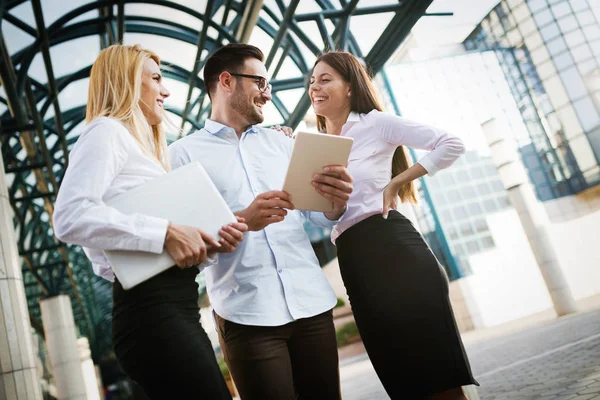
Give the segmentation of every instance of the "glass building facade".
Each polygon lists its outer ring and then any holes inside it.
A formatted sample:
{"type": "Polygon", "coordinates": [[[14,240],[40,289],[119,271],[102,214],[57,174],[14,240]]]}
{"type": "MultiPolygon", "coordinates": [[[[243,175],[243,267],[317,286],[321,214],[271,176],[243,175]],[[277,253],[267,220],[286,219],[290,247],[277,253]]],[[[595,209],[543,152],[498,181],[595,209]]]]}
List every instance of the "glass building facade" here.
{"type": "MultiPolygon", "coordinates": [[[[493,161],[481,127],[483,122],[493,117],[498,118],[509,131],[510,136],[527,136],[527,130],[496,55],[493,51],[465,53],[418,62],[404,62],[386,67],[386,72],[390,82],[389,86],[403,115],[409,118],[443,128],[460,137],[467,147],[467,152],[451,168],[440,171],[433,177],[425,177],[421,183],[422,200],[420,206],[415,209],[422,233],[444,266],[455,264],[457,277],[470,274],[469,256],[496,247],[486,219],[488,215],[512,207],[493,161]],[[448,250],[444,253],[444,241],[448,250]]],[[[425,152],[415,151],[415,159],[420,158],[425,152]]]]}
{"type": "Polygon", "coordinates": [[[539,198],[545,200],[576,193],[600,183],[600,25],[589,0],[502,0],[482,21],[463,43],[466,50],[495,52],[526,129],[526,135],[516,135],[521,154],[539,198]]]}

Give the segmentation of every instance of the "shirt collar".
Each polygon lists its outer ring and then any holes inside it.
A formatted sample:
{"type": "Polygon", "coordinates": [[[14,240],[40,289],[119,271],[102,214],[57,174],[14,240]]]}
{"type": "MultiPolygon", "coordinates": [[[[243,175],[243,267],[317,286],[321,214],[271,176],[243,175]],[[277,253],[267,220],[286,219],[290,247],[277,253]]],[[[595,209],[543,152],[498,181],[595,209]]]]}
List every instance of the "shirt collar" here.
{"type": "Polygon", "coordinates": [[[355,122],[359,122],[360,120],[360,116],[358,113],[351,111],[347,119],[346,123],[350,122],[354,123],[355,122]]]}
{"type": "MultiPolygon", "coordinates": [[[[215,135],[220,133],[224,131],[233,131],[233,129],[225,125],[210,119],[207,119],[205,123],[204,129],[206,129],[210,134],[215,135]]],[[[252,125],[243,133],[258,133],[258,125],[252,125]]]]}

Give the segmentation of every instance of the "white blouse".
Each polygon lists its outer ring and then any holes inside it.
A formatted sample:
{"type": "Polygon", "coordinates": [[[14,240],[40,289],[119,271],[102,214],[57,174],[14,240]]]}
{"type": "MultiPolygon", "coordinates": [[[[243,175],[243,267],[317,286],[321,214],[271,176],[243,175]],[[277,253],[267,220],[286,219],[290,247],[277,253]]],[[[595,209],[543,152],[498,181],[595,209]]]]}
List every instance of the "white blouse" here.
{"type": "Polygon", "coordinates": [[[53,219],[55,236],[61,241],[82,246],[86,254],[91,261],[95,274],[114,282],[114,275],[108,261],[104,255],[102,250],[131,250],[151,252],[158,254],[162,253],[168,224],[167,220],[138,214],[126,215],[106,205],[106,201],[119,194],[166,173],[162,165],[146,156],[127,128],[115,119],[103,117],[94,120],[87,126],[70,152],[68,168],[62,181],[56,201],[53,219]]]}
{"type": "Polygon", "coordinates": [[[391,114],[374,110],[367,114],[351,113],[342,129],[341,135],[354,138],[354,143],[349,158],[348,168],[353,178],[354,184],[353,192],[348,203],[348,207],[340,222],[334,228],[331,235],[333,243],[347,229],[359,222],[373,215],[383,213],[383,192],[391,177],[391,165],[394,152],[401,145],[431,151],[417,162],[432,176],[441,169],[451,166],[465,151],[463,143],[460,139],[434,127],[422,124],[391,114]]]}

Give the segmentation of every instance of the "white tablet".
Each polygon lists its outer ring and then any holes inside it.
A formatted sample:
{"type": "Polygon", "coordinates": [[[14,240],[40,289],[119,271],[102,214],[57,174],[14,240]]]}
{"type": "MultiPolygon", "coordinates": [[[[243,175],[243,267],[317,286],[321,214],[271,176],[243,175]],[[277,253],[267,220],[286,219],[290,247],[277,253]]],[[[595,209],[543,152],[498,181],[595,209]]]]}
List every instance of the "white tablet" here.
{"type": "MultiPolygon", "coordinates": [[[[135,213],[167,219],[173,223],[191,226],[202,230],[217,240],[219,239],[218,233],[221,226],[238,221],[200,163],[196,161],[175,170],[145,183],[113,198],[105,203],[110,206],[125,214],[135,213]]],[[[160,254],[138,251],[110,250],[104,252],[117,278],[122,285],[124,289],[128,289],[158,274],[175,265],[174,261],[165,250],[160,254]]]]}
{"type": "Polygon", "coordinates": [[[293,150],[282,190],[292,195],[292,201],[297,209],[313,211],[330,212],[333,208],[332,202],[318,194],[312,184],[314,173],[323,173],[323,167],[330,165],[341,165],[346,166],[353,142],[353,138],[327,134],[299,132],[296,136],[293,150]]]}

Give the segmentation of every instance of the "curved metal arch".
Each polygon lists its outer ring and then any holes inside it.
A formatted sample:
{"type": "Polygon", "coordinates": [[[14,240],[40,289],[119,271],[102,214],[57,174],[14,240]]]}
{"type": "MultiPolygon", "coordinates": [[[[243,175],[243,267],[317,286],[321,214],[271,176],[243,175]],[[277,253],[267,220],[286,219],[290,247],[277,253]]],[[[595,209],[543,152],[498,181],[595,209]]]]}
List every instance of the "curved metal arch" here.
{"type": "MultiPolygon", "coordinates": [[[[85,106],[78,106],[66,111],[60,110],[61,121],[43,118],[54,100],[70,84],[90,74],[86,67],[57,79],[49,78],[49,84],[43,85],[27,76],[33,58],[40,51],[48,52],[50,46],[80,37],[98,35],[102,41],[106,37],[120,38],[124,31],[155,34],[193,44],[204,43],[199,32],[172,21],[164,21],[159,18],[124,15],[122,5],[132,3],[160,5],[192,16],[215,29],[217,34],[206,38],[209,51],[224,41],[236,41],[233,32],[244,22],[241,17],[242,11],[249,1],[227,2],[224,14],[236,13],[228,24],[225,14],[221,25],[206,16],[211,14],[213,7],[208,7],[204,14],[178,4],[162,0],[112,0],[90,3],[69,11],[46,29],[46,42],[39,38],[32,44],[9,58],[23,75],[19,97],[29,96],[26,107],[33,107],[25,117],[42,120],[28,125],[25,119],[2,118],[2,122],[7,121],[15,139],[3,140],[3,152],[11,153],[18,161],[13,164],[5,158],[5,164],[16,176],[11,196],[28,195],[32,197],[45,195],[32,182],[40,176],[28,171],[38,169],[48,162],[59,183],[65,167],[66,157],[54,136],[62,136],[66,143],[65,149],[70,149],[78,137],[71,132],[84,118],[85,106]],[[48,139],[48,154],[32,157],[18,140],[21,130],[39,131],[35,140],[44,141],[48,139]],[[84,13],[95,9],[99,9],[99,17],[68,24],[84,13]],[[103,8],[119,5],[119,15],[103,12],[103,8]],[[58,84],[51,87],[51,81],[58,84]],[[6,151],[9,142],[11,149],[6,151]]],[[[430,0],[404,0],[395,6],[357,8],[358,0],[342,1],[341,10],[327,0],[315,0],[321,9],[318,13],[290,16],[286,14],[284,0],[276,0],[276,7],[263,6],[261,12],[270,18],[259,18],[256,26],[274,40],[273,46],[283,48],[283,53],[277,53],[278,61],[273,72],[274,104],[280,114],[293,126],[300,120],[310,105],[305,94],[291,113],[276,92],[291,89],[305,88],[305,75],[309,68],[304,57],[302,44],[314,54],[319,54],[321,45],[311,42],[298,25],[300,21],[314,20],[323,38],[324,47],[332,48],[335,39],[346,43],[350,51],[361,57],[360,49],[348,27],[347,20],[351,14],[368,13],[376,9],[397,12],[382,37],[368,53],[367,58],[375,62],[374,71],[380,68],[379,63],[393,51],[409,26],[399,27],[422,15],[430,0]],[[276,79],[284,59],[291,60],[298,69],[300,77],[280,80],[276,79]],[[325,18],[334,22],[335,30],[331,39],[324,23],[325,18]],[[287,38],[275,25],[288,26],[287,38]]],[[[92,276],[87,259],[80,248],[54,244],[51,235],[43,239],[44,232],[51,233],[44,206],[35,201],[18,202],[17,207],[21,212],[18,224],[32,251],[22,256],[33,268],[23,265],[24,280],[33,299],[30,303],[33,318],[40,316],[35,298],[60,289],[75,297],[81,295],[85,302],[74,302],[77,323],[82,331],[86,331],[85,320],[88,316],[92,325],[91,339],[93,350],[96,355],[110,348],[110,335],[100,335],[110,317],[110,292],[106,282],[92,276]],[[59,287],[44,287],[44,282],[51,284],[59,287]]],[[[199,128],[199,120],[205,116],[210,107],[202,104],[204,93],[202,80],[185,69],[164,61],[165,75],[199,89],[201,94],[192,104],[200,109],[195,119],[177,107],[169,110],[191,124],[194,129],[199,128]]],[[[3,2],[0,13],[28,0],[15,0],[7,4],[3,2]]],[[[36,31],[22,22],[17,27],[36,37],[36,31]]],[[[209,2],[218,10],[224,5],[221,1],[209,2]]],[[[9,105],[13,98],[2,102],[9,105]]],[[[271,60],[276,51],[270,51],[271,60]]]]}

